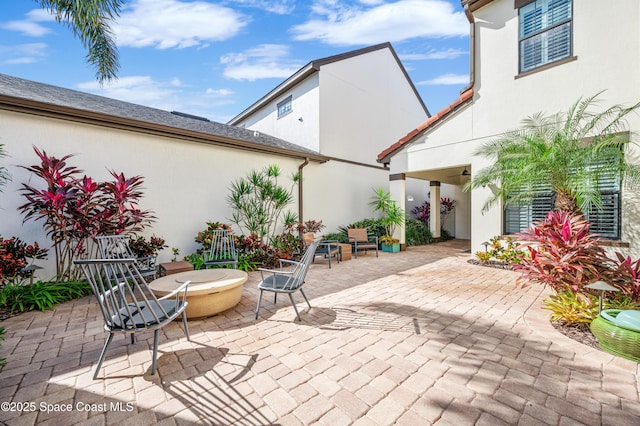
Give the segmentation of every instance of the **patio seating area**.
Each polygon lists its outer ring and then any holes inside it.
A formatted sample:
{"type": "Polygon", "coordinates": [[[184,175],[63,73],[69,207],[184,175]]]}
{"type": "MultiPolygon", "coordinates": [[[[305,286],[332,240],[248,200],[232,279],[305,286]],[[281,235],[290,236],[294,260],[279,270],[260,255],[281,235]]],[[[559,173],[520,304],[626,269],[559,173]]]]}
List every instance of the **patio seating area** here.
{"type": "Polygon", "coordinates": [[[239,305],[216,316],[188,322],[191,341],[186,340],[180,320],[161,328],[156,375],[151,375],[152,332],[137,334],[135,345],[120,336],[111,342],[98,381],[91,378],[106,337],[101,314],[94,295],[59,305],[52,311],[26,313],[0,322],[7,330],[0,352],[8,363],[0,373],[0,402],[22,402],[30,404],[2,404],[0,424],[15,425],[157,425],[209,424],[214,425],[362,425],[485,424],[616,425],[637,424],[640,420],[640,365],[578,343],[557,332],[548,321],[549,313],[540,307],[548,292],[540,286],[515,287],[515,272],[470,265],[469,241],[455,240],[417,247],[395,254],[370,252],[328,267],[321,262],[310,266],[304,287],[312,308],[297,299],[301,323],[286,296],[262,305],[258,321],[255,317],[260,272],[250,272],[239,305]]]}

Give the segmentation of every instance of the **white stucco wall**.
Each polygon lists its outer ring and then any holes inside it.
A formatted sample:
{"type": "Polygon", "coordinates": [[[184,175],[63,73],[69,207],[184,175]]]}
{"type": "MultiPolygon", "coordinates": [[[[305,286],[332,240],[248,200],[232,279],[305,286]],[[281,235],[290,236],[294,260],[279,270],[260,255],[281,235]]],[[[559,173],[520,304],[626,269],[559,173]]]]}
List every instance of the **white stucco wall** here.
{"type": "MultiPolygon", "coordinates": [[[[270,164],[278,164],[284,171],[280,183],[289,185],[288,175],[297,172],[302,160],[293,159],[126,131],[0,110],[0,141],[9,157],[0,160],[12,176],[12,181],[7,184],[0,195],[0,235],[6,238],[16,236],[29,243],[36,241],[43,247],[50,247],[50,242],[43,229],[42,223],[30,221],[23,224],[23,218],[16,209],[25,202],[19,191],[21,184],[29,181],[31,174],[18,166],[30,166],[39,162],[31,146],[35,146],[59,158],[68,154],[76,154],[68,162],[98,181],[110,180],[109,169],[123,173],[128,177],[139,175],[144,177],[144,197],[139,208],[154,210],[157,221],[142,233],[146,236],[157,235],[163,237],[169,246],[180,248],[180,257],[194,252],[199,246],[193,241],[197,233],[206,228],[206,221],[230,222],[231,211],[225,201],[232,181],[247,174],[251,169],[260,169],[270,164]]],[[[353,177],[349,167],[341,165],[310,163],[304,169],[305,218],[321,219],[331,228],[368,216],[366,203],[352,192],[348,183],[353,177]]],[[[55,272],[54,257],[52,252],[48,260],[36,262],[45,268],[39,276],[46,279],[51,278],[55,272]]],[[[386,173],[375,171],[357,174],[356,180],[385,180],[386,173]]],[[[169,247],[160,253],[159,262],[170,261],[172,254],[169,247]]],[[[297,213],[297,188],[290,209],[297,213]]],[[[30,184],[39,185],[39,180],[32,180],[30,184]]]]}
{"type": "MultiPolygon", "coordinates": [[[[640,77],[637,72],[640,62],[640,3],[633,0],[621,0],[614,3],[603,0],[585,2],[573,1],[573,54],[576,60],[528,75],[518,76],[518,18],[512,1],[501,0],[481,9],[476,15],[479,22],[477,32],[480,49],[477,56],[477,79],[475,102],[473,106],[473,138],[489,137],[519,126],[522,119],[540,111],[549,114],[567,110],[578,98],[591,96],[604,90],[599,105],[603,108],[616,104],[632,105],[640,100],[640,77]]],[[[632,244],[631,253],[640,254],[637,231],[633,231],[639,217],[631,212],[628,191],[623,206],[623,230],[622,241],[632,244]]],[[[640,129],[640,119],[635,115],[628,120],[631,130],[640,129]]]]}
{"type": "Polygon", "coordinates": [[[369,164],[376,164],[377,154],[389,146],[389,142],[404,136],[406,132],[427,117],[419,101],[402,71],[389,49],[382,49],[322,66],[320,70],[320,137],[322,154],[344,158],[369,164]]]}
{"type": "Polygon", "coordinates": [[[256,130],[271,135],[312,150],[321,152],[319,125],[320,120],[318,107],[319,101],[319,75],[315,73],[309,77],[257,111],[238,124],[249,129],[256,130]],[[292,111],[278,118],[277,105],[288,97],[292,96],[292,111]]]}
{"type": "Polygon", "coordinates": [[[337,232],[338,227],[349,224],[367,218],[375,217],[369,203],[374,195],[373,188],[381,187],[388,191],[389,185],[388,172],[384,170],[354,165],[336,161],[332,161],[304,169],[305,191],[303,200],[306,219],[322,220],[326,227],[321,233],[328,233],[337,232]]]}
{"type": "MultiPolygon", "coordinates": [[[[476,148],[483,142],[520,126],[521,120],[537,112],[548,114],[565,111],[580,97],[587,97],[605,89],[600,104],[603,108],[616,104],[632,105],[640,100],[640,76],[637,71],[640,64],[640,2],[633,0],[621,0],[614,3],[603,0],[573,1],[573,53],[575,60],[527,75],[518,75],[518,24],[517,11],[512,0],[496,0],[476,12],[476,65],[473,103],[465,106],[438,123],[416,142],[394,156],[391,165],[392,173],[439,169],[470,163],[472,173],[488,165],[485,159],[472,155],[476,148]]],[[[470,202],[472,250],[480,250],[482,242],[502,233],[502,208],[495,207],[483,214],[481,210],[491,193],[490,187],[472,191],[470,202]]],[[[636,256],[640,255],[639,213],[635,201],[638,197],[627,190],[623,190],[623,229],[622,241],[632,245],[628,252],[636,256]]],[[[632,131],[640,130],[640,119],[637,113],[627,121],[632,131]]]]}

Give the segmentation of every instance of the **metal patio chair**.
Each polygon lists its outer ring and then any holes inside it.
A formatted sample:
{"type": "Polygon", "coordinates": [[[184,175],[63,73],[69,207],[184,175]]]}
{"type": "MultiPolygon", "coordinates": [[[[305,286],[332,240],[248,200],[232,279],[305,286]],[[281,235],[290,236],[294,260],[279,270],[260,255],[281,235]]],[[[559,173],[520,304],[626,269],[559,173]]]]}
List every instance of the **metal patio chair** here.
{"type": "Polygon", "coordinates": [[[154,331],[154,336],[151,375],[155,374],[158,345],[159,330],[181,314],[185,336],[190,340],[186,317],[183,313],[187,305],[186,294],[189,282],[180,285],[176,290],[165,296],[157,298],[150,289],[145,278],[137,268],[135,259],[93,259],[73,261],[81,267],[99,303],[105,324],[104,328],[109,334],[106,340],[98,361],[93,378],[96,379],[108,347],[116,333],[131,334],[131,344],[135,343],[134,334],[145,331],[154,331]]]}
{"type": "Polygon", "coordinates": [[[357,258],[358,254],[358,250],[362,250],[366,251],[375,249],[376,253],[376,257],[378,257],[378,236],[368,236],[366,228],[348,228],[348,237],[349,241],[352,245],[354,250],[355,258],[357,258]]]}
{"type": "Polygon", "coordinates": [[[95,239],[98,245],[100,257],[103,259],[135,259],[138,271],[145,277],[152,279],[156,278],[157,269],[156,266],[157,256],[137,257],[130,248],[127,238],[123,235],[108,235],[104,236],[97,236],[95,239]]]}
{"type": "MultiPolygon", "coordinates": [[[[338,240],[321,240],[315,252],[314,259],[311,261],[314,262],[316,256],[321,256],[327,259],[329,268],[331,268],[331,261],[334,256],[339,264],[341,260],[341,249],[338,240]]],[[[303,239],[305,248],[315,240],[315,235],[313,232],[303,233],[303,239]]]]}
{"type": "Polygon", "coordinates": [[[277,301],[277,297],[278,293],[284,293],[288,294],[297,316],[298,321],[302,321],[292,295],[295,291],[300,291],[309,307],[311,306],[302,288],[309,267],[315,255],[316,249],[320,241],[315,239],[307,248],[302,258],[299,262],[288,260],[280,259],[280,270],[274,270],[259,268],[262,279],[258,286],[260,291],[259,298],[256,310],[256,319],[258,318],[263,292],[266,291],[274,292],[274,305],[277,301]]]}
{"type": "Polygon", "coordinates": [[[220,265],[231,265],[233,269],[237,269],[238,256],[238,252],[235,248],[234,238],[232,232],[229,230],[214,230],[212,233],[212,239],[210,251],[204,254],[204,261],[205,268],[220,265]]]}

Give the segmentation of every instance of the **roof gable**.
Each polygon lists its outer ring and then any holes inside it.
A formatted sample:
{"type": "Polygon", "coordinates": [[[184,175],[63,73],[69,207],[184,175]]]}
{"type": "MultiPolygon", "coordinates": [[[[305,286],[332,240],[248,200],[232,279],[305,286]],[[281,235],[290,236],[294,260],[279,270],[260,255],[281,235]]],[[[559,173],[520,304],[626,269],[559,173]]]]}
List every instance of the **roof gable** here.
{"type": "Polygon", "coordinates": [[[383,43],[359,49],[332,56],[311,61],[268,93],[228,122],[228,124],[236,125],[259,109],[287,93],[291,89],[310,76],[320,71],[321,67],[330,64],[345,60],[369,53],[385,49],[389,50],[414,93],[427,116],[430,115],[428,110],[409,76],[392,46],[389,42],[383,43]]]}

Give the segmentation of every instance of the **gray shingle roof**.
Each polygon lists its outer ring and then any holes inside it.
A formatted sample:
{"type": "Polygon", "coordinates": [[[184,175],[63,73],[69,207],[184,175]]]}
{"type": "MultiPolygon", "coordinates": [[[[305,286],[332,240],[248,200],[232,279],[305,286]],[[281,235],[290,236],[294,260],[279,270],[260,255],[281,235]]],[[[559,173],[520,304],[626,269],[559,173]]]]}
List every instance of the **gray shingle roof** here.
{"type": "MultiPolygon", "coordinates": [[[[101,114],[108,116],[174,128],[198,133],[207,138],[215,139],[217,137],[224,139],[229,145],[233,145],[233,140],[238,141],[240,145],[255,144],[264,146],[267,152],[272,148],[277,152],[283,150],[290,151],[292,155],[303,157],[307,155],[314,157],[323,157],[317,152],[266,134],[226,124],[178,115],[167,111],[64,88],[36,82],[7,75],[0,73],[0,96],[22,99],[51,106],[70,108],[75,110],[101,114]]],[[[4,97],[0,103],[0,108],[8,101],[4,97]]]]}

